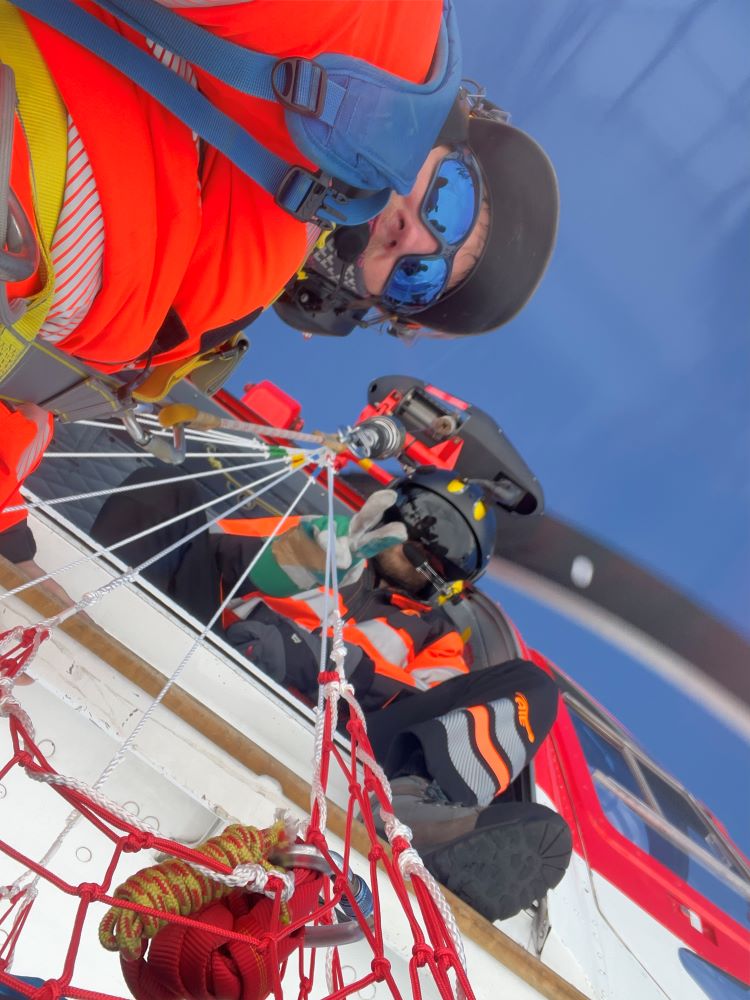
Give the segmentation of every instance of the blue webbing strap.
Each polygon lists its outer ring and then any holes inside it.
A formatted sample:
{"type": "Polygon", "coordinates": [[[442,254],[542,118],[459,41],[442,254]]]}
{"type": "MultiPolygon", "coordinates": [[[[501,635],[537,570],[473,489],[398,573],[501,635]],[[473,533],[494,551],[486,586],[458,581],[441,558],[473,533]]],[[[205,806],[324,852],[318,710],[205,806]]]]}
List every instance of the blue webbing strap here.
{"type": "Polygon", "coordinates": [[[244,49],[233,43],[216,36],[158,3],[140,0],[93,0],[97,5],[162,47],[181,56],[191,63],[200,67],[234,88],[265,100],[274,101],[275,97],[271,84],[271,74],[277,59],[269,55],[244,49]]]}
{"type": "Polygon", "coordinates": [[[122,72],[272,195],[283,208],[302,221],[318,220],[356,225],[372,217],[382,206],[382,201],[373,211],[378,195],[351,200],[328,186],[329,177],[317,177],[303,167],[292,167],[267,149],[174,72],[69,0],[10,0],[14,5],[65,35],[122,72]]]}
{"type": "MultiPolygon", "coordinates": [[[[270,101],[278,101],[272,82],[274,71],[279,61],[277,57],[245,48],[215,35],[158,3],[147,0],[93,0],[96,4],[153,41],[187,60],[233,88],[251,96],[270,101]]],[[[317,96],[322,86],[325,91],[322,112],[314,116],[331,125],[345,95],[345,88],[325,78],[322,70],[308,59],[295,60],[300,70],[294,77],[293,103],[313,113],[318,105],[317,96]]]]}

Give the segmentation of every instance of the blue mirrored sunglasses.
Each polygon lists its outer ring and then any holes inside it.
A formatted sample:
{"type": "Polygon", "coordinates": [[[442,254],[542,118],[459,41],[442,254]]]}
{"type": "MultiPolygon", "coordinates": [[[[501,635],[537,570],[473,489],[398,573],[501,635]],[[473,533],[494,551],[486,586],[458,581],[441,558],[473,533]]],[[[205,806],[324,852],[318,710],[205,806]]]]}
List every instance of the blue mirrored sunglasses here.
{"type": "Polygon", "coordinates": [[[447,154],[437,165],[420,207],[420,216],[423,223],[438,242],[438,249],[429,255],[404,255],[396,263],[387,280],[380,298],[385,305],[400,313],[424,308],[435,302],[445,289],[451,274],[454,257],[474,227],[482,202],[483,192],[480,167],[470,151],[462,149],[447,154]]]}

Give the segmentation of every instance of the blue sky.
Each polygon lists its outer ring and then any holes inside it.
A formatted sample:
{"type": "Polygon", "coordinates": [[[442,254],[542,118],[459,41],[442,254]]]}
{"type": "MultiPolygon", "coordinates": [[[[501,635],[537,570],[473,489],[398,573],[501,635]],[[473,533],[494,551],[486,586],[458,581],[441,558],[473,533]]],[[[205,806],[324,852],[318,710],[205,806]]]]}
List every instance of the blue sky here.
{"type": "MultiPolygon", "coordinates": [[[[345,339],[304,339],[267,314],[250,329],[252,345],[241,376],[231,386],[270,377],[302,401],[308,428],[331,429],[354,418],[364,404],[367,383],[378,374],[405,373],[425,378],[493,413],[544,485],[548,508],[662,575],[739,629],[747,630],[750,605],[750,207],[750,6],[738,0],[455,0],[464,43],[464,72],[485,84],[488,94],[546,147],[559,173],[562,207],[559,241],[550,270],[534,300],[507,328],[484,337],[403,346],[384,335],[363,331],[345,339]]],[[[516,594],[497,592],[532,644],[546,652],[618,716],[664,766],[679,777],[720,816],[741,846],[750,854],[750,796],[736,781],[750,767],[750,747],[700,708],[629,659],[516,594]]]]}

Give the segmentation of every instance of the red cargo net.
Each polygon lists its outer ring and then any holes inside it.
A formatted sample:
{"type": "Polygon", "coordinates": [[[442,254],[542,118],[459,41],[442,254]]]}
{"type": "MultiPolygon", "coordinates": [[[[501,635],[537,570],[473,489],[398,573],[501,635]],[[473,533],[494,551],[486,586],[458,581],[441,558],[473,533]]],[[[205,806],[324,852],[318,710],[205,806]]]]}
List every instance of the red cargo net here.
{"type": "MultiPolygon", "coordinates": [[[[302,842],[281,822],[269,830],[232,827],[194,850],[156,834],[94,788],[54,771],[35,742],[33,724],[14,696],[14,683],[49,634],[47,627],[16,628],[0,635],[0,713],[8,718],[13,754],[0,770],[0,782],[15,768],[48,785],[112,844],[110,860],[98,880],[72,884],[55,872],[50,851],[39,862],[20,845],[0,841],[0,850],[26,873],[1,890],[0,928],[8,935],[0,947],[0,997],[107,998],[114,994],[75,985],[83,971],[78,960],[88,912],[95,908],[102,941],[119,949],[125,985],[140,1000],[175,1000],[179,997],[261,1000],[265,997],[339,1000],[381,982],[394,998],[420,997],[427,978],[442,998],[474,997],[465,972],[461,940],[445,899],[408,841],[408,831],[392,816],[389,785],[373,757],[360,708],[338,668],[322,673],[311,818],[302,842]],[[70,928],[58,928],[70,943],[57,976],[43,981],[34,978],[34,969],[13,969],[14,952],[22,936],[31,932],[33,907],[50,903],[36,898],[36,886],[44,881],[77,903],[70,928]],[[386,953],[382,923],[384,902],[377,873],[384,873],[402,908],[412,937],[408,991],[400,989],[386,953]],[[350,792],[342,858],[330,852],[326,839],[326,791],[332,767],[343,770],[350,792]],[[353,822],[358,811],[367,830],[371,897],[349,873],[353,822]],[[371,959],[353,981],[345,982],[346,947],[335,944],[357,927],[370,947],[371,959]],[[170,856],[168,861],[148,866],[118,889],[113,888],[118,863],[126,853],[154,851],[170,856]],[[311,865],[286,872],[270,867],[269,858],[289,849],[315,850],[331,877],[311,865]],[[344,753],[334,740],[340,698],[349,705],[349,749],[344,753]],[[380,806],[391,845],[387,849],[377,837],[370,797],[380,806]],[[318,949],[327,945],[330,949],[325,959],[318,949]],[[320,979],[324,970],[326,985],[322,993],[320,979]]],[[[334,637],[332,660],[337,663],[337,643],[334,637]]]]}

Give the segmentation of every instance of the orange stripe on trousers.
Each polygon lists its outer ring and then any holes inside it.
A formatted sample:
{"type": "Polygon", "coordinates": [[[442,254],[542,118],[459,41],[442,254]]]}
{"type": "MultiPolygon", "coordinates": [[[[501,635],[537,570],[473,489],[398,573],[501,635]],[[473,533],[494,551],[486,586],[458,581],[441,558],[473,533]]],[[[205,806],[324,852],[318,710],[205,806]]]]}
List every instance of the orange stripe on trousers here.
{"type": "Polygon", "coordinates": [[[493,773],[499,784],[498,793],[504,791],[509,785],[511,776],[507,765],[496,749],[490,735],[490,712],[486,706],[475,706],[467,709],[468,713],[474,718],[474,733],[477,746],[482,758],[493,773]]]}

